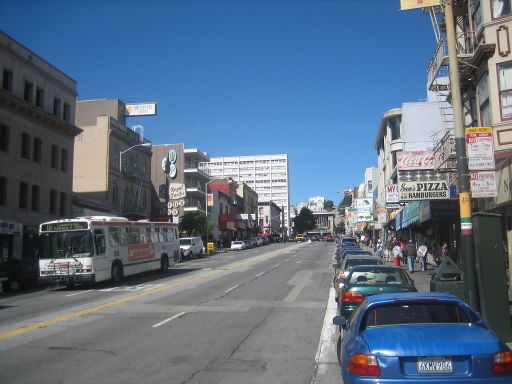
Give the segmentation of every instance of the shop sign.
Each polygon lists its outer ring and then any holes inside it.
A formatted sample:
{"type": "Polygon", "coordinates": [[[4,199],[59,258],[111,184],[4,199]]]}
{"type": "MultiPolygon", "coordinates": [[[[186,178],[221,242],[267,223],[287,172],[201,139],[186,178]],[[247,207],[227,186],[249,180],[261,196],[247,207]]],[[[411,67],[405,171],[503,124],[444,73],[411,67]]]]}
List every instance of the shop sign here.
{"type": "Polygon", "coordinates": [[[386,184],[385,189],[386,203],[398,203],[400,199],[399,200],[398,185],[396,184],[386,184]]]}
{"type": "Polygon", "coordinates": [[[397,153],[397,165],[398,171],[426,170],[434,169],[434,151],[402,151],[397,153]]]}
{"type": "Polygon", "coordinates": [[[399,181],[398,185],[400,196],[400,201],[432,200],[449,199],[450,197],[450,191],[448,179],[448,175],[440,173],[436,173],[427,176],[423,174],[415,175],[410,175],[399,177],[399,181]]]}
{"type": "MultiPolygon", "coordinates": [[[[11,235],[13,236],[18,235],[22,235],[23,231],[22,230],[22,223],[7,221],[0,221],[0,234],[11,235]]],[[[85,228],[87,229],[87,222],[85,228]]]]}
{"type": "Polygon", "coordinates": [[[451,132],[447,132],[441,140],[436,147],[434,151],[434,169],[448,169],[455,168],[456,165],[453,159],[456,153],[455,148],[455,140],[454,136],[451,132]]]}
{"type": "Polygon", "coordinates": [[[468,166],[469,170],[494,170],[495,168],[492,127],[484,127],[482,128],[466,128],[465,132],[466,142],[466,147],[468,159],[468,166]]]}
{"type": "Polygon", "coordinates": [[[377,222],[382,224],[387,223],[387,209],[385,208],[377,208],[377,222]]]}
{"type": "Polygon", "coordinates": [[[470,184],[471,194],[473,198],[484,198],[493,197],[497,196],[496,180],[496,176],[495,171],[471,171],[470,174],[470,184]]]}
{"type": "Polygon", "coordinates": [[[214,199],[213,194],[207,194],[207,206],[214,206],[214,199]]]}
{"type": "Polygon", "coordinates": [[[184,184],[180,183],[171,183],[169,186],[169,199],[173,200],[176,199],[181,199],[186,197],[186,189],[184,184]]]}

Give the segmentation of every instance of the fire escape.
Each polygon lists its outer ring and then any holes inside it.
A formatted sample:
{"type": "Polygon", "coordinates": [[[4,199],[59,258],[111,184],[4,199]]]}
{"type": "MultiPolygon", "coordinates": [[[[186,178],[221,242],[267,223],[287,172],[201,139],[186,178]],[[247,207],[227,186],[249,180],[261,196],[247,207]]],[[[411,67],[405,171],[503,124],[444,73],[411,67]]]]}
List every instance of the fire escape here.
{"type": "MultiPolygon", "coordinates": [[[[435,146],[436,168],[447,170],[456,168],[454,141],[454,116],[451,101],[451,83],[449,78],[448,55],[448,48],[444,15],[442,5],[425,9],[431,20],[437,44],[435,52],[429,64],[427,72],[428,89],[435,93],[440,110],[443,129],[432,136],[435,146]]],[[[462,90],[473,88],[473,81],[475,73],[483,59],[494,53],[494,44],[480,44],[475,32],[471,31],[468,13],[468,1],[464,0],[454,1],[454,8],[456,35],[456,45],[461,86],[462,90]]],[[[471,111],[471,93],[462,91],[463,107],[464,111],[471,111]]]]}

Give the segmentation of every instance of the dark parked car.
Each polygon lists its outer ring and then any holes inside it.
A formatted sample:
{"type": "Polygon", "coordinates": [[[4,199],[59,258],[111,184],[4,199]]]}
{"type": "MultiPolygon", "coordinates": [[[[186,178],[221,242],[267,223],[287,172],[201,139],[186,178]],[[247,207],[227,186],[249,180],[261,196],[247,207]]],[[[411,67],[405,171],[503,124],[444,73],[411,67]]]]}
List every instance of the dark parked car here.
{"type": "Polygon", "coordinates": [[[340,314],[346,318],[350,318],[359,305],[366,297],[377,294],[403,292],[416,292],[417,290],[413,281],[405,271],[401,267],[379,265],[371,266],[360,265],[352,267],[343,282],[343,285],[340,290],[338,303],[340,314]]]}
{"type": "Polygon", "coordinates": [[[364,265],[383,265],[382,259],[374,256],[370,254],[351,254],[345,257],[343,261],[338,264],[338,268],[335,267],[334,286],[336,291],[335,300],[338,301],[339,295],[343,286],[344,286],[344,282],[349,273],[351,268],[355,266],[364,265]]]}
{"type": "Polygon", "coordinates": [[[13,292],[18,290],[23,287],[34,285],[38,284],[39,274],[39,260],[36,258],[26,258],[22,259],[15,259],[0,261],[0,276],[8,278],[1,283],[4,290],[13,292]]]}
{"type": "Polygon", "coordinates": [[[462,301],[451,295],[440,293],[394,293],[370,296],[365,299],[349,321],[345,316],[335,316],[333,323],[343,328],[343,336],[338,338],[337,351],[341,369],[342,380],[344,384],[411,383],[422,383],[499,384],[512,383],[512,352],[487,326],[480,316],[462,301]]]}

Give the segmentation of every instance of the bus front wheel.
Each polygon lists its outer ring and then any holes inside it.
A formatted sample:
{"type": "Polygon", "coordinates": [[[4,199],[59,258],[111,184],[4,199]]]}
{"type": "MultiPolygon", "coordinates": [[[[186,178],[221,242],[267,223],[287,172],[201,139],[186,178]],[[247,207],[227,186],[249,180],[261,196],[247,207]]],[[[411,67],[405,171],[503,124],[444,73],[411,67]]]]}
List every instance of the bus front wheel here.
{"type": "Polygon", "coordinates": [[[121,263],[119,262],[114,262],[114,264],[112,266],[111,275],[111,279],[113,283],[117,283],[116,284],[121,282],[123,277],[123,268],[121,263]]]}

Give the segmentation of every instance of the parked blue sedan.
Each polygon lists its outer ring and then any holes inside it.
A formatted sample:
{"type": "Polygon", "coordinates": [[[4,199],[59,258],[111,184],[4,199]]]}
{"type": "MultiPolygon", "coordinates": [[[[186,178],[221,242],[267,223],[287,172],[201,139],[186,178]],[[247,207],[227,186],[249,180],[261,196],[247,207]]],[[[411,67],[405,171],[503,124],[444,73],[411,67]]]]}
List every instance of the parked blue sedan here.
{"type": "Polygon", "coordinates": [[[451,295],[442,293],[415,293],[380,294],[367,297],[354,313],[349,321],[341,316],[335,316],[333,323],[343,328],[343,334],[338,340],[338,357],[344,384],[402,384],[419,383],[424,384],[459,383],[512,384],[512,352],[486,325],[482,318],[465,303],[451,295]]]}

